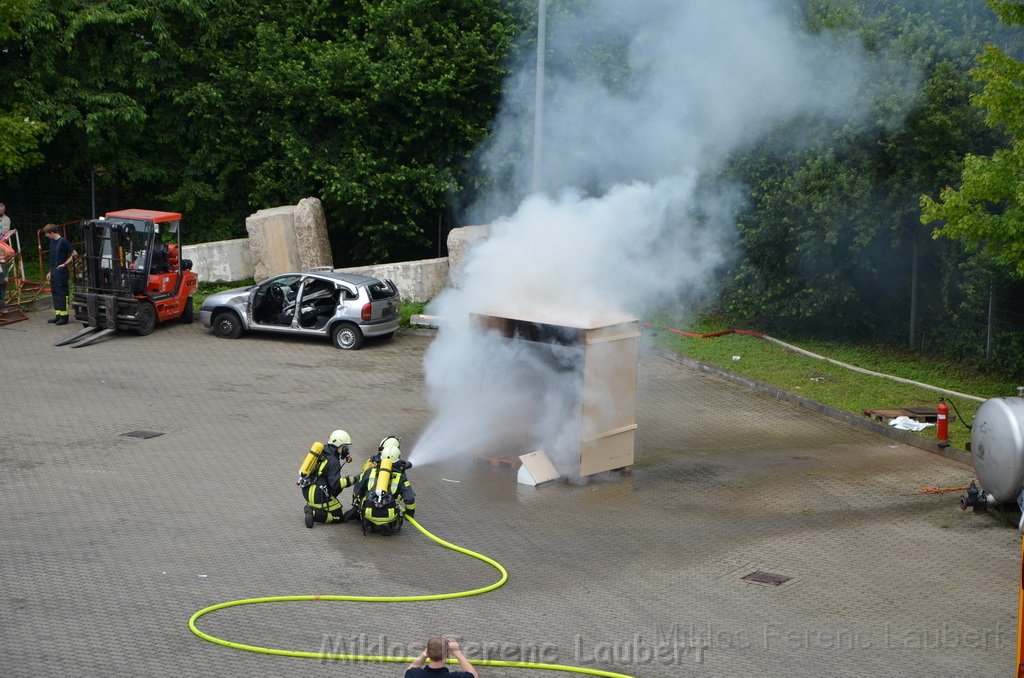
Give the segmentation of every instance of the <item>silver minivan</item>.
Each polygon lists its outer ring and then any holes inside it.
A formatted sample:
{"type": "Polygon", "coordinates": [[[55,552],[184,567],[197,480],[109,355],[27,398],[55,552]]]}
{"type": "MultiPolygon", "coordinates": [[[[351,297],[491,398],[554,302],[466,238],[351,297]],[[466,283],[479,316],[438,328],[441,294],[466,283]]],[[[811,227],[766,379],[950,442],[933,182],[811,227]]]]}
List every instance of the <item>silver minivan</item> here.
{"type": "Polygon", "coordinates": [[[356,274],[327,271],[278,274],[258,284],[217,293],[206,298],[198,312],[204,327],[212,330],[215,335],[226,338],[238,338],[245,331],[260,331],[330,337],[337,349],[358,350],[366,337],[391,337],[399,327],[401,316],[401,296],[394,282],[356,274]]]}

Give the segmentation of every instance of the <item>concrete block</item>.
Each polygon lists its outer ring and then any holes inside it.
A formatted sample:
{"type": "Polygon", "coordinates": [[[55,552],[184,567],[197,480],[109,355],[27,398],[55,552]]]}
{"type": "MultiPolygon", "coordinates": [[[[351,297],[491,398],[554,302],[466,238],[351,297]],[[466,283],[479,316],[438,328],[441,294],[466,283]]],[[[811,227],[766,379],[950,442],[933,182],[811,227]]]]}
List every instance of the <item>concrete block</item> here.
{"type": "Polygon", "coordinates": [[[332,266],[332,259],[327,235],[326,222],[321,202],[315,198],[305,198],[296,206],[284,206],[260,210],[246,218],[246,229],[249,235],[249,243],[254,265],[254,277],[257,282],[284,272],[306,270],[320,266],[332,266]]]}
{"type": "Polygon", "coordinates": [[[438,329],[440,326],[441,319],[437,316],[424,314],[412,314],[410,317],[410,324],[414,326],[438,329]]]}
{"type": "Polygon", "coordinates": [[[450,231],[447,239],[449,271],[448,280],[449,285],[457,288],[461,286],[461,280],[469,253],[473,245],[479,241],[485,239],[490,235],[491,227],[487,224],[477,226],[467,226],[456,228],[450,231]]]}
{"type": "Polygon", "coordinates": [[[321,201],[317,198],[310,197],[300,200],[294,211],[294,228],[300,266],[302,270],[310,270],[317,267],[326,266],[333,266],[333,259],[328,234],[326,218],[321,201]]]}
{"type": "Polygon", "coordinates": [[[277,274],[301,269],[294,229],[294,206],[283,206],[258,211],[246,218],[246,229],[249,236],[249,245],[254,265],[254,277],[257,282],[277,274]]]}
{"type": "Polygon", "coordinates": [[[243,280],[254,277],[254,265],[250,250],[248,237],[183,246],[182,257],[193,261],[193,268],[202,283],[230,282],[243,280]]]}

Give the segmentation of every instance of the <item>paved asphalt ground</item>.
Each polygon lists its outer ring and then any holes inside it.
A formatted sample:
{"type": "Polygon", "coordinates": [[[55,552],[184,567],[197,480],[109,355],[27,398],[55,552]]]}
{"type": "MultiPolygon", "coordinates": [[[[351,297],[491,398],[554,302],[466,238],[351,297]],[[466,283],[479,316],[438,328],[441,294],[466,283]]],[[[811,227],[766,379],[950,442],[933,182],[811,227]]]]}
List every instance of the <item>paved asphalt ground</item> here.
{"type": "MultiPolygon", "coordinates": [[[[511,572],[506,586],[483,596],[427,603],[294,602],[244,606],[210,613],[198,623],[205,632],[237,642],[286,649],[404,655],[417,653],[426,637],[442,632],[461,638],[471,658],[521,659],[604,668],[642,677],[715,676],[1005,676],[1014,673],[1020,541],[1016,531],[990,518],[959,511],[956,494],[922,494],[921,487],[961,485],[974,475],[968,466],[746,389],[644,349],[639,377],[637,462],[631,475],[579,486],[556,482],[532,488],[515,484],[515,472],[467,460],[412,469],[421,523],[440,537],[495,558],[511,572]],[[778,586],[744,580],[757,570],[790,578],[778,586]]],[[[354,525],[304,527],[295,474],[309,444],[341,426],[352,433],[359,463],[385,434],[400,434],[408,450],[431,419],[423,391],[422,358],[431,337],[406,332],[357,352],[339,352],[327,342],[248,337],[235,341],[214,338],[197,324],[160,327],[150,337],[118,336],[81,350],[51,345],[77,327],[54,327],[40,314],[0,330],[0,580],[0,676],[401,676],[403,665],[266,656],[215,645],[193,635],[186,624],[194,611],[225,600],[288,594],[420,595],[486,586],[497,578],[490,567],[435,545],[409,526],[396,537],[362,536],[354,525]],[[138,430],[161,434],[147,439],[124,435],[138,430]]],[[[486,677],[565,675],[482,666],[486,677]]]]}

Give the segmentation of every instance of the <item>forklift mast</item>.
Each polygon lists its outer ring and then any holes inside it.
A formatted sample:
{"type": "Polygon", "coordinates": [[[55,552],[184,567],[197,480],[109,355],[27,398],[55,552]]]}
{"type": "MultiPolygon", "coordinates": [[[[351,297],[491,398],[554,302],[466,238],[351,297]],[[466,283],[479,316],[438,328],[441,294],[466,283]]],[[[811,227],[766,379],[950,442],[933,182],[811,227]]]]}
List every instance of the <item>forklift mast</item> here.
{"type": "Polygon", "coordinates": [[[154,230],[151,224],[129,220],[108,220],[98,219],[82,222],[84,266],[81,271],[80,289],[86,293],[114,295],[120,297],[133,297],[144,292],[148,274],[149,258],[144,254],[154,247],[154,230]]]}

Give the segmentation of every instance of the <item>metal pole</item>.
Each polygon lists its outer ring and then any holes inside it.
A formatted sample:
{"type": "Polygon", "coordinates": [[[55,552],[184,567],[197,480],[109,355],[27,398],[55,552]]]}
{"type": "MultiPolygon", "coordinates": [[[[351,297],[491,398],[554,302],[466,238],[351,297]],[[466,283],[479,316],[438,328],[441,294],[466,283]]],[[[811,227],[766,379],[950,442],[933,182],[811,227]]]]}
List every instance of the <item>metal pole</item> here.
{"type": "Polygon", "coordinates": [[[96,219],[96,211],[95,188],[95,182],[96,174],[95,167],[92,167],[90,171],[91,185],[91,212],[92,218],[96,219]]]}
{"type": "Polygon", "coordinates": [[[546,0],[538,0],[537,45],[536,66],[535,103],[535,115],[533,149],[532,193],[540,192],[541,180],[541,168],[543,151],[542,142],[544,94],[545,60],[546,10],[546,0]]]}
{"type": "Polygon", "coordinates": [[[990,291],[988,309],[987,336],[986,339],[986,359],[987,361],[991,359],[993,336],[994,295],[994,285],[990,283],[990,291]]]}
{"type": "Polygon", "coordinates": [[[910,318],[909,327],[909,338],[908,347],[914,349],[916,327],[917,301],[918,265],[918,251],[916,243],[912,246],[912,269],[911,292],[910,318]]]}

